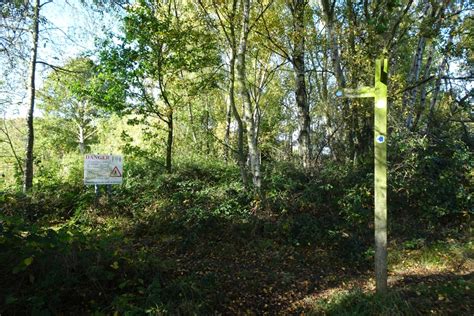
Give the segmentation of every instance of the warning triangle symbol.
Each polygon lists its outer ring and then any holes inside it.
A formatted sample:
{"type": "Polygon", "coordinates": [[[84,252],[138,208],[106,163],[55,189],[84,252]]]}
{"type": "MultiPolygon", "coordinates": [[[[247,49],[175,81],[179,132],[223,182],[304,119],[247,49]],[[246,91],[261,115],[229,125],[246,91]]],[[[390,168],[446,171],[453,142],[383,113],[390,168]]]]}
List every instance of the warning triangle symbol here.
{"type": "Polygon", "coordinates": [[[122,177],[122,175],[117,166],[115,166],[112,171],[110,175],[112,177],[122,177]]]}

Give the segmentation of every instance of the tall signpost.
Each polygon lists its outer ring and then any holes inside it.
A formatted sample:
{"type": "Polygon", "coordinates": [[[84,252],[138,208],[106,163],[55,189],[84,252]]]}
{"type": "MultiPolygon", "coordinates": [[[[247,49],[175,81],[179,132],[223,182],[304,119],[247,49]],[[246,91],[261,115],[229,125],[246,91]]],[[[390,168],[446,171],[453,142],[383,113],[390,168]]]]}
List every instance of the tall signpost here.
{"type": "Polygon", "coordinates": [[[387,290],[387,153],[387,145],[386,141],[387,127],[387,93],[388,63],[388,59],[377,59],[375,70],[375,83],[374,87],[363,87],[356,89],[344,89],[336,92],[336,96],[340,97],[355,98],[368,98],[373,97],[375,102],[374,117],[374,181],[375,205],[374,209],[375,243],[375,261],[376,291],[381,294],[385,294],[387,290]]]}

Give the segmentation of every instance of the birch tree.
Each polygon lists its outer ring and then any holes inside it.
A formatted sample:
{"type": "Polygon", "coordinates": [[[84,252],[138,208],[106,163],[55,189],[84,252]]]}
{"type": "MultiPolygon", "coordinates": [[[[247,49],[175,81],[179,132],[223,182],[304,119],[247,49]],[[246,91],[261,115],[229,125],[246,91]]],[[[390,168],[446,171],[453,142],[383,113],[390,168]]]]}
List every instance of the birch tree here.
{"type": "Polygon", "coordinates": [[[305,21],[307,1],[305,0],[293,0],[288,3],[293,19],[293,46],[291,62],[293,66],[295,74],[295,89],[296,103],[298,111],[299,131],[298,140],[302,157],[303,165],[306,168],[310,167],[312,158],[311,137],[311,120],[309,112],[309,104],[307,95],[306,82],[305,49],[305,39],[306,35],[305,26],[305,21]]]}
{"type": "MultiPolygon", "coordinates": [[[[226,99],[227,103],[225,136],[224,141],[227,151],[231,146],[230,141],[231,115],[234,119],[237,127],[237,140],[236,157],[240,170],[242,181],[246,186],[248,183],[246,165],[246,158],[244,138],[244,123],[240,112],[237,107],[236,98],[236,65],[239,36],[239,30],[241,26],[239,23],[239,12],[240,0],[234,0],[227,2],[223,2],[198,0],[201,9],[205,12],[208,19],[212,21],[210,25],[218,30],[222,34],[222,38],[226,43],[223,54],[227,55],[228,62],[227,81],[227,95],[226,99]],[[216,19],[211,18],[212,12],[216,19]]],[[[228,159],[228,153],[225,151],[225,159],[228,159]]]]}
{"type": "Polygon", "coordinates": [[[52,72],[45,82],[44,86],[39,92],[39,107],[45,111],[45,114],[62,118],[73,124],[72,129],[75,130],[75,141],[81,154],[84,154],[91,140],[97,132],[97,126],[96,122],[99,117],[103,115],[91,98],[89,92],[95,66],[92,61],[86,58],[78,58],[71,61],[59,70],[52,72]]]}
{"type": "Polygon", "coordinates": [[[243,102],[244,114],[244,119],[247,131],[247,142],[249,150],[249,158],[253,184],[257,192],[260,193],[261,189],[260,158],[260,153],[258,148],[257,135],[257,126],[254,115],[254,107],[251,100],[247,79],[246,60],[248,40],[250,29],[249,21],[250,19],[250,0],[242,0],[241,31],[237,53],[237,76],[239,83],[239,94],[243,102]]]}
{"type": "Polygon", "coordinates": [[[41,5],[40,0],[35,0],[33,4],[33,13],[31,29],[31,38],[32,40],[29,67],[29,72],[28,89],[29,93],[28,98],[29,108],[27,116],[27,138],[25,156],[24,178],[23,189],[24,193],[30,191],[33,185],[33,162],[34,132],[34,114],[36,90],[36,70],[38,46],[39,33],[40,9],[41,5]]]}

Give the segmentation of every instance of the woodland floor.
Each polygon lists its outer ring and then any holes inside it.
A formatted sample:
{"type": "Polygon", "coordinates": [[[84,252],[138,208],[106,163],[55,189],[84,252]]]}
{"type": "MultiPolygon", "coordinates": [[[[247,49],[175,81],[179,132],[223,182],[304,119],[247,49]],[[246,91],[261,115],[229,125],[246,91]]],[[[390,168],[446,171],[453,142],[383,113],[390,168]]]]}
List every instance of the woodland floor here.
{"type": "Polygon", "coordinates": [[[150,217],[134,221],[116,211],[108,212],[106,204],[97,209],[91,208],[81,214],[83,219],[46,221],[33,227],[3,218],[0,242],[1,296],[0,315],[36,314],[41,315],[91,314],[98,315],[163,315],[378,315],[471,315],[474,310],[474,260],[472,242],[467,239],[447,239],[439,241],[403,243],[392,240],[389,251],[389,296],[385,298],[374,295],[374,283],[372,267],[373,257],[370,253],[362,257],[349,241],[355,236],[344,234],[332,239],[298,242],[264,231],[264,224],[211,222],[197,226],[168,227],[150,217]]]}
{"type": "MultiPolygon", "coordinates": [[[[332,249],[320,248],[316,245],[292,246],[277,243],[267,239],[256,240],[249,243],[227,241],[225,237],[212,240],[202,240],[190,247],[181,248],[163,241],[149,244],[156,252],[174,264],[167,277],[174,279],[194,277],[203,279],[210,278],[219,281],[214,284],[213,290],[206,293],[204,301],[218,302],[217,314],[279,315],[300,314],[333,314],[328,310],[315,308],[318,302],[327,300],[341,293],[349,293],[355,289],[367,293],[374,293],[374,280],[370,268],[357,267],[349,261],[345,261],[332,249]]],[[[414,267],[403,267],[389,273],[389,290],[398,294],[400,301],[409,304],[409,309],[401,310],[402,314],[406,313],[445,315],[470,315],[474,309],[474,260],[470,259],[452,262],[448,266],[438,267],[428,267],[421,265],[414,267]]],[[[416,253],[405,253],[407,259],[416,259],[416,253]]]]}

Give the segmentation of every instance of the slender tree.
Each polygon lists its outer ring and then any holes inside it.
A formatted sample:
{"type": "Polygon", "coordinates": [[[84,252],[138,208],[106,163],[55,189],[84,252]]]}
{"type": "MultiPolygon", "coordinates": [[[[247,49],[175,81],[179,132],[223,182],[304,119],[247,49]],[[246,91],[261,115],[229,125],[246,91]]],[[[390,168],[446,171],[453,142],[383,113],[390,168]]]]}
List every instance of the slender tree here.
{"type": "Polygon", "coordinates": [[[211,74],[207,70],[218,62],[215,52],[215,43],[211,35],[205,29],[200,20],[195,18],[189,6],[179,7],[175,1],[150,3],[143,0],[138,2],[128,10],[124,26],[126,36],[120,40],[124,43],[118,46],[112,45],[102,51],[101,69],[104,82],[101,86],[110,92],[124,87],[126,96],[119,105],[111,101],[106,105],[122,113],[133,113],[142,117],[141,123],[148,123],[152,117],[165,124],[166,136],[166,144],[165,161],[167,171],[172,172],[172,158],[175,130],[175,113],[182,107],[183,101],[191,95],[184,90],[189,89],[197,93],[202,92],[211,74]]]}
{"type": "Polygon", "coordinates": [[[246,185],[248,184],[246,164],[246,158],[244,136],[244,124],[242,116],[237,107],[236,100],[236,65],[240,26],[239,21],[239,6],[240,0],[233,0],[229,2],[219,2],[213,1],[209,4],[202,0],[198,0],[201,8],[205,12],[208,19],[211,19],[210,9],[214,12],[217,19],[209,24],[217,29],[223,34],[223,38],[226,42],[228,59],[228,67],[227,98],[226,123],[225,138],[224,140],[227,150],[230,146],[230,140],[231,116],[232,114],[237,126],[237,140],[236,157],[240,170],[242,182],[246,185]]]}
{"type": "Polygon", "coordinates": [[[309,110],[309,104],[307,95],[306,82],[305,49],[305,40],[306,34],[305,30],[306,0],[293,0],[288,3],[293,19],[293,46],[291,62],[292,63],[295,75],[295,89],[296,103],[298,111],[299,132],[298,139],[304,168],[310,167],[312,158],[311,137],[311,120],[309,110]]]}
{"type": "Polygon", "coordinates": [[[39,107],[43,109],[46,114],[62,118],[73,123],[76,141],[80,153],[84,153],[90,141],[97,131],[96,125],[97,118],[103,114],[94,103],[89,93],[92,82],[95,65],[90,59],[84,58],[78,58],[70,61],[62,68],[52,72],[46,79],[43,88],[39,92],[39,107]]]}
{"type": "Polygon", "coordinates": [[[29,104],[29,108],[27,118],[27,138],[25,159],[24,176],[23,191],[26,192],[30,191],[33,185],[33,166],[34,126],[34,113],[35,105],[36,83],[35,77],[36,73],[37,57],[38,47],[39,31],[40,9],[41,5],[39,0],[35,0],[33,6],[33,15],[31,31],[32,42],[29,69],[29,84],[28,88],[29,92],[28,100],[29,104]]]}
{"type": "Polygon", "coordinates": [[[246,124],[247,134],[247,142],[249,150],[249,157],[253,183],[256,190],[259,194],[261,193],[260,154],[257,138],[257,123],[254,116],[254,107],[252,103],[248,86],[246,66],[246,62],[248,39],[250,30],[249,26],[250,12],[250,0],[242,0],[241,31],[237,55],[237,76],[239,83],[239,94],[242,100],[244,109],[244,119],[246,124]]]}

